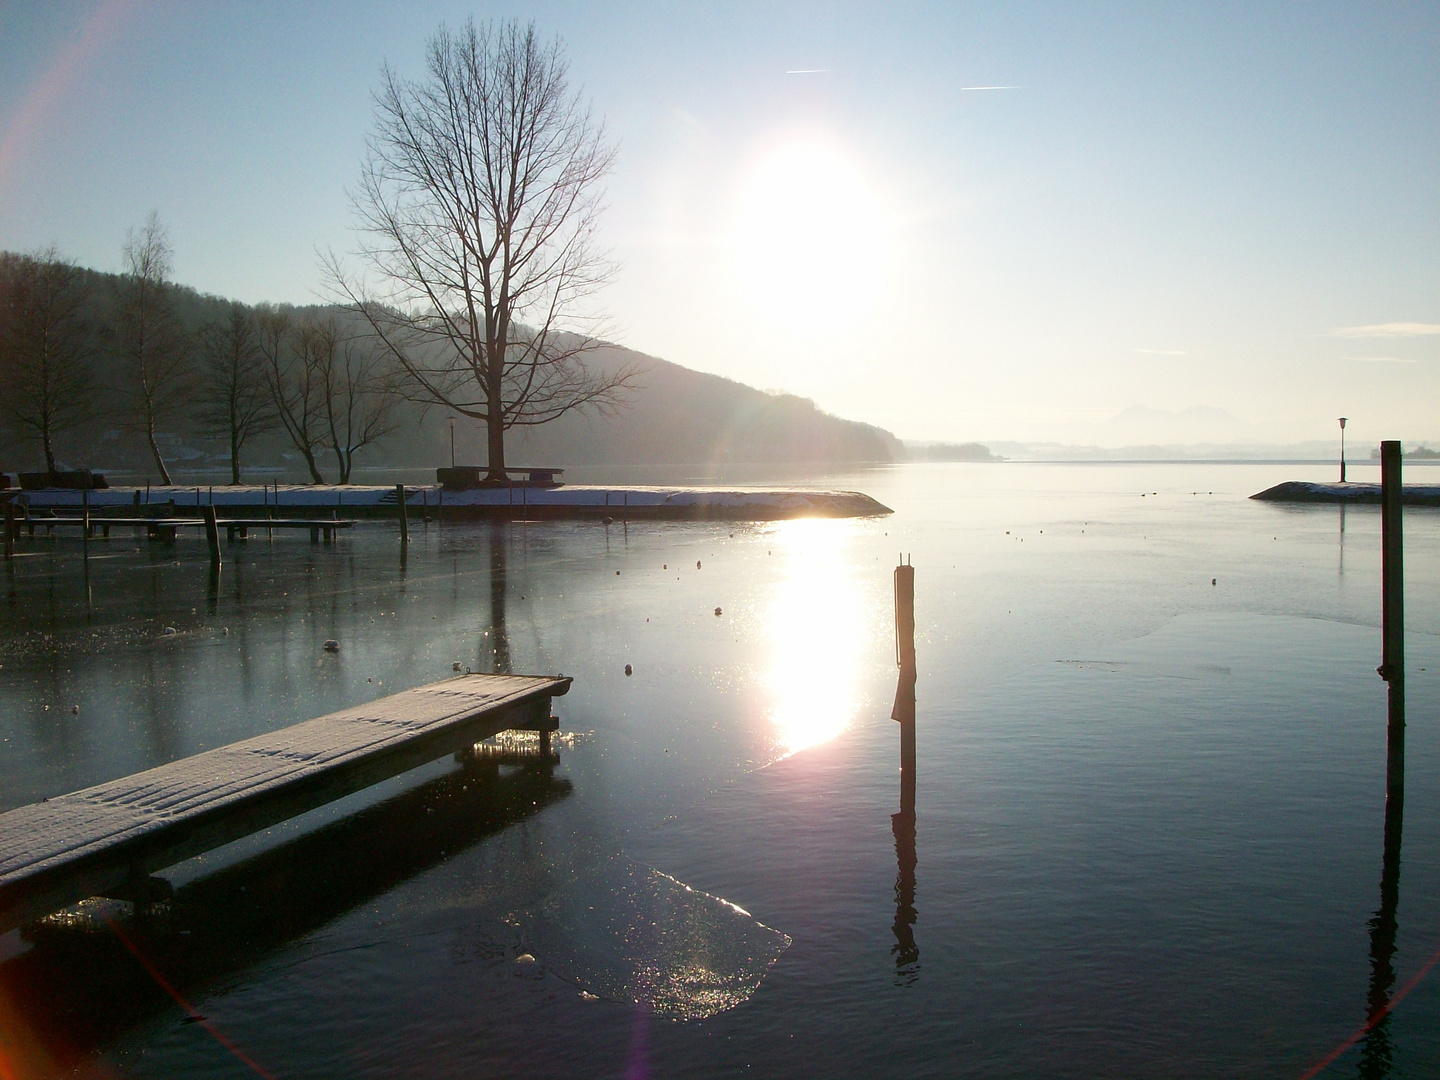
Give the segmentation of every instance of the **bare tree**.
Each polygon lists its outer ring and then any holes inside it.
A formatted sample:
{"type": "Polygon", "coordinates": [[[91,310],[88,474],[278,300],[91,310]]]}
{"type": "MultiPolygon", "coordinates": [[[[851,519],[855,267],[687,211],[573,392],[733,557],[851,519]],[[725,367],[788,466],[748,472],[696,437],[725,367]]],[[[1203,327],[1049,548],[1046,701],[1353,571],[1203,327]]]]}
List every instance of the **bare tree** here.
{"type": "Polygon", "coordinates": [[[323,390],[323,400],[330,445],[337,458],[340,484],[349,484],[356,453],[393,430],[395,420],[395,408],[399,401],[381,355],[342,335],[335,319],[331,317],[308,324],[301,330],[306,342],[301,355],[317,367],[323,390]]]}
{"type": "Polygon", "coordinates": [[[233,485],[242,484],[241,452],[246,442],[253,436],[273,428],[277,422],[273,401],[266,384],[265,354],[261,350],[256,329],[244,306],[232,303],[227,320],[205,326],[202,336],[202,363],[197,401],[199,405],[198,417],[209,433],[228,439],[233,485]]]}
{"type": "Polygon", "coordinates": [[[153,210],[139,230],[130,230],[123,251],[126,272],[120,287],[114,332],[123,368],[123,390],[131,400],[129,426],[144,437],[164,484],[173,482],[155,437],[161,426],[178,416],[189,396],[192,380],[190,347],[171,303],[167,281],[172,268],[172,247],[153,210]]]}
{"type": "Polygon", "coordinates": [[[257,340],[263,359],[264,382],[278,421],[305,462],[313,484],[326,484],[315,456],[325,447],[326,422],[325,389],[323,374],[313,352],[314,338],[285,311],[266,306],[259,309],[256,314],[257,340]]]}
{"type": "Polygon", "coordinates": [[[40,442],[48,472],[57,471],[54,443],[58,435],[81,426],[92,414],[93,362],[96,350],[95,334],[82,313],[90,295],[82,271],[61,258],[53,247],[32,255],[0,254],[0,395],[0,410],[19,434],[40,442]]]}
{"type": "Polygon", "coordinates": [[[332,256],[328,267],[338,289],[405,374],[406,396],[486,422],[489,479],[505,482],[504,432],[511,427],[546,423],[574,409],[614,410],[638,371],[596,372],[584,363],[594,335],[560,332],[563,320],[576,325],[578,303],[607,280],[612,268],[595,245],[602,181],[614,158],[601,126],[567,82],[567,65],[558,42],[541,43],[532,27],[509,22],[478,27],[471,20],[455,34],[443,27],[428,41],[426,78],[409,82],[387,66],[375,97],[376,120],[358,187],[351,195],[362,238],[360,253],[372,273],[373,289],[348,276],[332,256]]]}

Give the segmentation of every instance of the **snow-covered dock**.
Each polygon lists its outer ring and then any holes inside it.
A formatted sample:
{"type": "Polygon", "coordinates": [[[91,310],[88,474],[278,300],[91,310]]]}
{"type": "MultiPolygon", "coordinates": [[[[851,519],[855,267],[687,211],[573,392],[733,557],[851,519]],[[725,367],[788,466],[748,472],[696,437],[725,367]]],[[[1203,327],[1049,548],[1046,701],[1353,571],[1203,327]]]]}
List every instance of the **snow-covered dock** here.
{"type": "MultiPolygon", "coordinates": [[[[1288,481],[1250,496],[1255,500],[1279,502],[1381,504],[1381,488],[1379,484],[1357,483],[1328,483],[1297,481],[1288,481]]],[[[1440,506],[1440,485],[1419,485],[1408,484],[1403,487],[1402,504],[1409,506],[1440,506]]]]}
{"type": "MultiPolygon", "coordinates": [[[[892,510],[861,492],[817,489],[564,486],[552,487],[511,486],[450,490],[437,485],[405,485],[405,496],[409,517],[433,516],[451,519],[771,520],[806,517],[857,517],[890,514],[892,510]]],[[[103,519],[104,513],[173,507],[175,511],[213,505],[223,525],[225,517],[309,517],[331,513],[344,518],[394,518],[399,510],[396,486],[228,486],[218,487],[107,488],[88,492],[89,510],[103,519]]],[[[81,490],[51,489],[24,492],[20,497],[33,510],[77,510],[85,499],[81,490]]]]}
{"type": "Polygon", "coordinates": [[[549,755],[548,735],[557,726],[550,714],[551,698],[567,693],[571,680],[565,677],[468,674],[410,690],[102,784],[0,814],[0,934],[94,895],[141,899],[157,886],[147,875],[449,754],[470,755],[476,743],[505,730],[539,731],[542,753],[549,755]]]}

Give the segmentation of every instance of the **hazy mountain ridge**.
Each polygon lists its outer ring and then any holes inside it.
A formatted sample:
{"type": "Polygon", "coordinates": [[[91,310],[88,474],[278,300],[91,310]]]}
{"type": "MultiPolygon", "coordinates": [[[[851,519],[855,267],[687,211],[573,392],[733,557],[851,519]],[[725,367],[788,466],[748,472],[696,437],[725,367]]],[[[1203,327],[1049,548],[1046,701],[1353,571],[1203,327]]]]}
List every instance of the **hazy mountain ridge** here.
{"type": "MultiPolygon", "coordinates": [[[[507,460],[520,465],[806,464],[885,463],[906,459],[905,446],[888,430],[824,413],[809,398],[766,392],[723,377],[696,371],[607,342],[586,353],[586,363],[605,371],[636,365],[642,371],[625,406],[612,415],[575,412],[540,427],[513,429],[507,436],[507,460]]],[[[58,449],[67,466],[146,470],[149,463],[141,445],[119,424],[118,359],[101,339],[95,356],[96,416],[89,424],[58,439],[58,449]]],[[[396,431],[362,453],[362,467],[427,467],[450,463],[450,410],[406,402],[396,431]]],[[[228,459],[219,439],[207,438],[190,416],[160,438],[168,459],[187,472],[217,468],[228,459]]],[[[193,336],[206,324],[227,317],[232,301],[173,284],[170,296],[181,323],[193,336]]],[[[284,437],[271,431],[247,445],[246,466],[268,475],[299,463],[284,437]]],[[[121,276],[87,269],[81,271],[91,294],[87,313],[97,328],[111,320],[121,276]]],[[[10,431],[0,431],[0,470],[43,468],[38,449],[10,431]]],[[[459,464],[484,464],[483,424],[461,417],[456,425],[456,454],[459,464]]],[[[301,316],[334,312],[342,321],[353,318],[341,309],[319,304],[300,307],[276,305],[301,316]]]]}

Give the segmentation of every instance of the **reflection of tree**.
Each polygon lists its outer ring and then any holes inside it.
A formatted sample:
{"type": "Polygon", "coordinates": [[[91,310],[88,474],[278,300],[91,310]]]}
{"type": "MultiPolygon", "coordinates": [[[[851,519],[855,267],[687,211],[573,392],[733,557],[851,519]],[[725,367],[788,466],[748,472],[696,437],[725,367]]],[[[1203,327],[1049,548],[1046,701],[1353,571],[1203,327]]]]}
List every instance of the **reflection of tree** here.
{"type": "Polygon", "coordinates": [[[507,564],[509,531],[507,524],[498,522],[491,525],[489,533],[491,626],[489,635],[490,669],[495,674],[512,674],[512,669],[506,620],[507,564]]]}
{"type": "Polygon", "coordinates": [[[1392,676],[1389,689],[1390,725],[1387,767],[1387,793],[1385,814],[1380,906],[1369,921],[1371,978],[1367,1002],[1367,1030],[1362,1044],[1358,1075],[1364,1080],[1381,1080],[1393,1074],[1393,1048],[1389,1032],[1391,997],[1395,982],[1394,958],[1398,933],[1397,914],[1404,798],[1404,678],[1392,676]]]}

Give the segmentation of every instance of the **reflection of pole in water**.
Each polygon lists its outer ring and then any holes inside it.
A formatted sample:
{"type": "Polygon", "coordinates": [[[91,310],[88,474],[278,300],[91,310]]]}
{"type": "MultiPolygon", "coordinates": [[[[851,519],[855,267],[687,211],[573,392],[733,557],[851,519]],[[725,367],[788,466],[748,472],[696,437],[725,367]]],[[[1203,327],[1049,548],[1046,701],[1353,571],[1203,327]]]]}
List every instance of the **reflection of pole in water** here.
{"type": "MultiPolygon", "coordinates": [[[[1392,1075],[1393,1053],[1389,1031],[1391,996],[1395,981],[1394,957],[1398,932],[1397,917],[1404,793],[1403,741],[1398,756],[1392,741],[1387,762],[1387,791],[1384,827],[1384,844],[1379,907],[1369,922],[1371,975],[1367,1004],[1367,1029],[1361,1049],[1359,1076],[1364,1080],[1377,1080],[1392,1075]]],[[[1400,713],[1400,729],[1403,733],[1403,685],[1392,680],[1390,691],[1391,732],[1395,732],[1396,709],[1400,713]]]]}
{"type": "Polygon", "coordinates": [[[900,724],[901,764],[900,811],[892,816],[892,829],[895,838],[897,861],[895,896],[896,913],[892,929],[896,940],[891,952],[895,959],[897,984],[913,984],[919,976],[919,951],[914,938],[913,928],[918,916],[915,904],[917,855],[916,850],[916,658],[914,638],[914,571],[911,565],[899,565],[895,572],[895,605],[897,664],[899,668],[892,718],[900,724]]]}
{"type": "Polygon", "coordinates": [[[1346,508],[1345,502],[1339,503],[1339,576],[1344,577],[1344,557],[1346,520],[1345,522],[1346,508]]]}
{"type": "Polygon", "coordinates": [[[505,523],[493,523],[489,532],[491,625],[489,650],[492,672],[498,674],[511,674],[512,670],[506,622],[506,614],[508,527],[505,523]]]}

